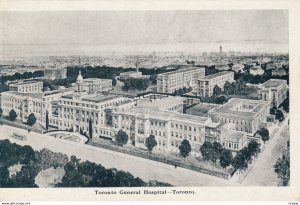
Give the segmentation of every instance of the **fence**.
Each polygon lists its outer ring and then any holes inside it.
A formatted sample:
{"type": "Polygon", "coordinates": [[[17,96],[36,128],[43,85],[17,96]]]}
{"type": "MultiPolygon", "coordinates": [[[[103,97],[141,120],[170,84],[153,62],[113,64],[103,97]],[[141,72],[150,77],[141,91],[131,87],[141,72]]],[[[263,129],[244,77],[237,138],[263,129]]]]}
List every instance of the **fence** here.
{"type": "Polygon", "coordinates": [[[119,152],[126,154],[132,155],[138,157],[146,158],[147,159],[156,161],[175,166],[180,167],[191,170],[218,177],[226,179],[228,179],[230,178],[230,174],[228,173],[224,173],[211,170],[201,167],[199,167],[189,164],[174,160],[167,159],[162,157],[156,156],[150,153],[136,152],[138,151],[131,150],[127,150],[124,148],[102,144],[91,142],[88,143],[88,144],[93,146],[97,146],[106,149],[119,152]]]}

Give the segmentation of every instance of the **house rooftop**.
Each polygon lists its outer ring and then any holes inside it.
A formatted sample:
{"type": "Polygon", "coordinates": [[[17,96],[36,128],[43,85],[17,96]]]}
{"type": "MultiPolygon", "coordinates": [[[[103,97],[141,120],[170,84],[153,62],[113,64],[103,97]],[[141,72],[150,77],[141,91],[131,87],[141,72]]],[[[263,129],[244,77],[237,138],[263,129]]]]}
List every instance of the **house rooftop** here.
{"type": "Polygon", "coordinates": [[[240,139],[244,137],[245,135],[245,133],[243,132],[232,130],[227,129],[223,129],[221,134],[221,138],[226,141],[235,142],[233,143],[238,143],[240,139]]]}

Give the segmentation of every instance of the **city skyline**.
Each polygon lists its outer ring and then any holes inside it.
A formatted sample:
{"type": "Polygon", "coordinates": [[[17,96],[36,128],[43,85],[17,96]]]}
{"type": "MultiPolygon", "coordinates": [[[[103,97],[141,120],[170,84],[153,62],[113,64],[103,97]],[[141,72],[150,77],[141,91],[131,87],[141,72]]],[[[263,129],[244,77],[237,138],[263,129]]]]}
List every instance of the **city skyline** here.
{"type": "Polygon", "coordinates": [[[217,52],[221,44],[225,53],[230,51],[255,52],[288,52],[288,10],[241,10],[205,11],[66,11],[18,12],[0,12],[2,33],[0,38],[2,55],[19,51],[43,53],[43,49],[48,51],[44,55],[62,52],[66,55],[70,54],[89,55],[100,52],[150,52],[154,50],[158,52],[217,52]]]}

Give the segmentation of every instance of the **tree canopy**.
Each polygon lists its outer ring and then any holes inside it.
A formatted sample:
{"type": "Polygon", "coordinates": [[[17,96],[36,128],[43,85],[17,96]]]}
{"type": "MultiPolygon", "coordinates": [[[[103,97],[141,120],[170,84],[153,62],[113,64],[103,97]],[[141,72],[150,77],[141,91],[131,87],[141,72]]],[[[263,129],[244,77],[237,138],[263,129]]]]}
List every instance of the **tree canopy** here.
{"type": "Polygon", "coordinates": [[[119,146],[122,146],[128,142],[128,137],[127,133],[122,130],[119,130],[116,136],[116,141],[119,146]]]}
{"type": "Polygon", "coordinates": [[[184,139],[181,143],[179,147],[180,155],[184,158],[188,157],[191,151],[191,146],[188,140],[184,139]]]}
{"type": "Polygon", "coordinates": [[[220,154],[220,165],[224,168],[228,167],[232,162],[233,158],[232,152],[231,151],[227,149],[223,149],[221,153],[220,154]]]}
{"type": "Polygon", "coordinates": [[[9,113],[9,120],[11,121],[15,121],[17,117],[17,114],[13,108],[9,113]]]}
{"type": "Polygon", "coordinates": [[[33,126],[35,124],[36,120],[36,118],[34,114],[32,113],[28,116],[27,123],[29,126],[33,126]]]}
{"type": "Polygon", "coordinates": [[[262,128],[257,131],[257,132],[261,137],[261,139],[264,143],[270,139],[269,133],[268,129],[264,128],[262,128]]]}
{"type": "Polygon", "coordinates": [[[147,137],[146,140],[145,144],[149,151],[151,152],[156,145],[157,147],[157,141],[155,140],[155,136],[153,135],[149,135],[148,139],[147,137]]]}

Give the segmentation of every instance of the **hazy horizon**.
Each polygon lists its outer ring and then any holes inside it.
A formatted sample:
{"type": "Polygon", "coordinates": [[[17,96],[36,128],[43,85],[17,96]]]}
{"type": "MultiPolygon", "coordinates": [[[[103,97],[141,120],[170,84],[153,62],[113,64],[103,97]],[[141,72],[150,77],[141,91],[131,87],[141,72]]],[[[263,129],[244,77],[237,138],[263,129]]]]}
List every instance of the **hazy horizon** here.
{"type": "Polygon", "coordinates": [[[120,52],[149,53],[153,51],[160,52],[185,52],[189,53],[212,52],[217,52],[221,44],[225,52],[232,51],[271,53],[276,52],[288,53],[288,10],[249,10],[213,11],[203,10],[201,11],[44,11],[32,12],[0,11],[0,27],[2,32],[0,36],[0,56],[37,55],[92,55],[100,53],[120,52]]]}

